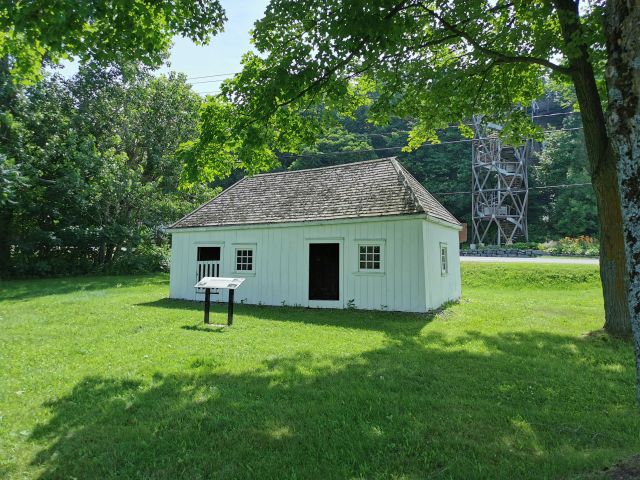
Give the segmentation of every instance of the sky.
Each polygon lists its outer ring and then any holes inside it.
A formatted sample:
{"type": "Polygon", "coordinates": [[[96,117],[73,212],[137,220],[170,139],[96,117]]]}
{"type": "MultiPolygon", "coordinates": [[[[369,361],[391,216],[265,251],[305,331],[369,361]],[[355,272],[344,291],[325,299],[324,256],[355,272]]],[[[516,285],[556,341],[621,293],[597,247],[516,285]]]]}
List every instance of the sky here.
{"type": "MultiPolygon", "coordinates": [[[[226,12],[227,18],[223,32],[212,38],[209,44],[205,46],[199,46],[187,39],[178,36],[173,39],[174,44],[170,52],[169,65],[158,69],[163,73],[170,71],[185,73],[196,92],[201,93],[215,93],[218,89],[221,80],[228,77],[232,73],[240,72],[240,63],[242,55],[251,49],[249,32],[253,27],[255,21],[261,18],[269,0],[221,0],[222,5],[226,12]],[[208,78],[193,78],[195,77],[210,77],[208,78]]],[[[68,77],[77,72],[77,66],[73,63],[66,63],[62,73],[68,77]]]]}
{"type": "Polygon", "coordinates": [[[221,79],[229,75],[213,78],[193,78],[198,77],[235,73],[240,71],[240,62],[243,54],[251,49],[249,32],[253,27],[255,21],[261,18],[269,0],[221,0],[228,19],[225,25],[224,32],[211,39],[209,45],[199,47],[189,40],[176,36],[170,56],[170,67],[164,67],[160,71],[164,72],[172,70],[185,73],[193,85],[194,90],[200,93],[211,93],[217,90],[221,79]]]}

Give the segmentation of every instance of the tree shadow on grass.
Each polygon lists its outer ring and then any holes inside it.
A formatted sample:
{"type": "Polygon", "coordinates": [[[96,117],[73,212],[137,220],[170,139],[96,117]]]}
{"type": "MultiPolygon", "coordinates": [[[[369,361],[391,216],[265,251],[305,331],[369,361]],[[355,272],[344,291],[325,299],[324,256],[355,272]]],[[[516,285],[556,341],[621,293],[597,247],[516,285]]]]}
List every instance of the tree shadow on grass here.
{"type": "Polygon", "coordinates": [[[132,287],[144,285],[155,285],[168,284],[168,276],[160,276],[156,274],[152,275],[122,276],[70,277],[40,279],[0,281],[0,301],[7,300],[25,300],[52,295],[60,295],[77,292],[101,290],[132,287]]]}
{"type": "MultiPolygon", "coordinates": [[[[263,320],[275,322],[290,322],[321,326],[381,331],[391,336],[415,336],[423,329],[425,325],[433,320],[437,312],[432,312],[421,314],[401,312],[310,308],[286,306],[279,307],[259,305],[234,304],[234,324],[253,319],[263,320]]],[[[202,302],[180,300],[166,298],[137,304],[137,306],[175,310],[203,312],[204,307],[202,302]]],[[[217,302],[211,304],[211,313],[227,314],[227,302],[217,302]]],[[[182,328],[195,330],[198,325],[187,325],[182,328]]]]}
{"type": "Polygon", "coordinates": [[[44,446],[32,463],[43,469],[42,478],[399,478],[553,478],[596,469],[639,448],[639,418],[635,411],[631,349],[625,344],[612,344],[543,333],[521,333],[491,336],[474,332],[452,341],[438,335],[390,340],[385,348],[328,363],[321,352],[305,352],[286,357],[266,358],[255,371],[230,373],[229,366],[196,358],[189,371],[164,375],[158,372],[150,382],[95,376],[80,381],[69,395],[47,404],[52,418],[35,429],[30,439],[44,446]]]}

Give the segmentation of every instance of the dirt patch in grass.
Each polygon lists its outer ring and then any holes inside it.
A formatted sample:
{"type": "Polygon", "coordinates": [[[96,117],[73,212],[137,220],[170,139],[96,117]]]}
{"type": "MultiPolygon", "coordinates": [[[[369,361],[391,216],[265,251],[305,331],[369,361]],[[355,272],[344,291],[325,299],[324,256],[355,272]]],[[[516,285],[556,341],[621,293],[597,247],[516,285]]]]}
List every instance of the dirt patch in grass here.
{"type": "Polygon", "coordinates": [[[575,477],[576,480],[636,480],[640,479],[640,454],[636,455],[621,461],[610,467],[607,467],[597,472],[592,473],[575,477]]]}
{"type": "Polygon", "coordinates": [[[636,455],[619,463],[603,472],[601,478],[609,480],[636,480],[640,479],[640,455],[636,455]]]}

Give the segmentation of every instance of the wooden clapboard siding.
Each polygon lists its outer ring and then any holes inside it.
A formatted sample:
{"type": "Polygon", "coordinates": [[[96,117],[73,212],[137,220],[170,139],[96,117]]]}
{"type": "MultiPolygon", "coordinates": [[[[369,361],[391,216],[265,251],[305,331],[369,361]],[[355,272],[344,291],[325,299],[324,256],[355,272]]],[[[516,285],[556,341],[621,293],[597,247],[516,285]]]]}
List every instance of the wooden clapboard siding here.
{"type": "Polygon", "coordinates": [[[423,235],[426,253],[424,260],[424,273],[427,303],[434,306],[439,306],[448,301],[458,299],[461,294],[461,285],[458,232],[442,225],[423,220],[423,235]],[[448,249],[449,271],[445,276],[441,275],[440,260],[440,243],[445,243],[448,249]]]}
{"type": "Polygon", "coordinates": [[[457,229],[429,221],[423,215],[386,217],[373,220],[355,219],[339,221],[224,227],[213,227],[173,230],[170,294],[172,298],[199,299],[194,291],[197,247],[210,245],[222,247],[220,276],[245,276],[246,281],[236,293],[236,301],[253,304],[309,306],[308,291],[308,244],[316,242],[335,242],[341,244],[341,297],[338,304],[312,302],[313,306],[345,307],[351,299],[357,308],[421,312],[437,307],[444,301],[458,297],[460,292],[457,247],[457,229]],[[358,243],[361,239],[383,243],[383,273],[358,273],[358,243]],[[254,274],[235,272],[235,247],[250,245],[254,248],[254,274]],[[448,242],[450,258],[450,274],[442,278],[439,268],[439,242],[448,242]]]}

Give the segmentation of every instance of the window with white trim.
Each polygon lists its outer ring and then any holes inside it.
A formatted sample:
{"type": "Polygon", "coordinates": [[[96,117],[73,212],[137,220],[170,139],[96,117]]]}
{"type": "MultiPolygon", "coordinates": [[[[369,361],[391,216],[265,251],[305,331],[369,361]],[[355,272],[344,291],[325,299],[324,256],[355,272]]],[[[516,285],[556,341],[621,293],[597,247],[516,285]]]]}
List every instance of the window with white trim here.
{"type": "Polygon", "coordinates": [[[254,250],[247,248],[236,248],[236,272],[254,272],[254,250]]]}
{"type": "Polygon", "coordinates": [[[447,244],[443,243],[440,243],[440,259],[441,271],[441,275],[447,275],[448,273],[448,249],[447,244]]]}
{"type": "Polygon", "coordinates": [[[374,245],[376,244],[371,245],[361,244],[359,247],[359,271],[382,271],[382,248],[380,244],[374,245]]]}

